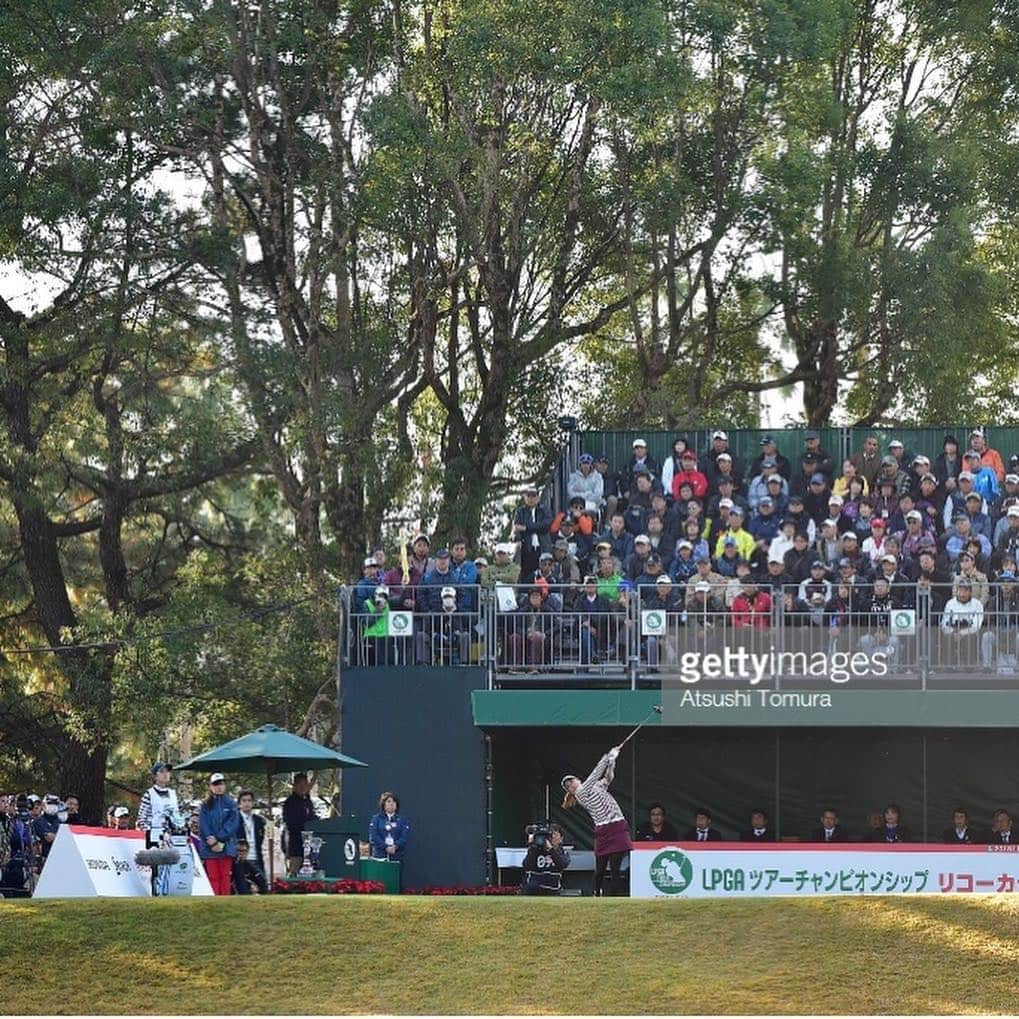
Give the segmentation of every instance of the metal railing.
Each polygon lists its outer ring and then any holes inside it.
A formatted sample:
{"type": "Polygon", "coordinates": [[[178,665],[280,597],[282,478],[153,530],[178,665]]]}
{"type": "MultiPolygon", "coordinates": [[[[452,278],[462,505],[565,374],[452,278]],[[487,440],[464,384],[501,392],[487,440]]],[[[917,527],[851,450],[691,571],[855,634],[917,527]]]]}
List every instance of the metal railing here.
{"type": "Polygon", "coordinates": [[[460,588],[464,600],[442,612],[389,610],[390,625],[382,627],[383,614],[353,611],[351,588],[343,590],[345,626],[340,641],[345,667],[412,665],[485,668],[487,686],[542,685],[609,685],[635,688],[697,673],[704,685],[725,685],[746,676],[749,668],[760,687],[827,688],[832,682],[889,686],[972,686],[975,681],[1019,684],[1019,584],[980,582],[974,596],[957,583],[925,587],[903,582],[890,586],[888,599],[875,602],[869,586],[853,589],[847,603],[802,601],[791,591],[757,599],[753,608],[718,591],[696,595],[688,603],[679,584],[663,599],[647,588],[624,590],[608,579],[590,595],[583,585],[499,585],[495,588],[460,588]],[[702,671],[708,655],[722,658],[726,667],[715,674],[702,671]]]}

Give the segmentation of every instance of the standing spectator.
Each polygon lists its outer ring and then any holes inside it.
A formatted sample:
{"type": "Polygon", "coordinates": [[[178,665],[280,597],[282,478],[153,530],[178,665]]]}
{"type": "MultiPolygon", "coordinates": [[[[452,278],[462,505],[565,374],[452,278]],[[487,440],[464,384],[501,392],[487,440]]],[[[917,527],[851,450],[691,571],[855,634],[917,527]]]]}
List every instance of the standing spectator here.
{"type": "Polygon", "coordinates": [[[537,487],[530,487],[524,493],[524,505],[517,510],[514,520],[513,529],[516,536],[521,543],[520,564],[521,577],[530,578],[537,569],[540,552],[550,551],[551,539],[549,528],[552,519],[550,511],[539,503],[539,491],[537,487]]]}
{"type": "Polygon", "coordinates": [[[678,499],[680,495],[680,485],[684,482],[688,482],[691,486],[693,495],[697,498],[703,500],[707,495],[709,484],[707,476],[697,468],[697,457],[695,451],[687,449],[681,456],[681,469],[673,474],[671,492],[674,499],[678,499]]]}
{"type": "Polygon", "coordinates": [[[939,484],[946,492],[951,493],[956,490],[958,475],[964,470],[959,452],[959,442],[953,435],[945,435],[943,442],[943,450],[935,459],[933,467],[933,473],[938,480],[939,484]]]}
{"type": "Polygon", "coordinates": [[[567,494],[570,499],[581,498],[586,510],[596,515],[600,514],[605,502],[604,495],[604,482],[603,477],[594,467],[594,457],[588,453],[583,453],[578,459],[578,469],[570,474],[567,485],[567,494]]]}
{"type": "Polygon", "coordinates": [[[358,614],[366,612],[366,603],[370,603],[373,599],[375,591],[379,583],[379,569],[378,564],[373,556],[368,556],[363,561],[362,576],[354,587],[353,597],[352,612],[358,614]]]}
{"type": "Polygon", "coordinates": [[[291,793],[283,803],[283,828],[286,840],[284,851],[288,876],[295,877],[303,862],[303,830],[307,822],[315,819],[315,810],[310,795],[310,784],[304,772],[295,774],[291,793]]]}
{"type": "Polygon", "coordinates": [[[410,831],[410,825],[399,813],[399,799],[394,792],[384,790],[379,799],[379,810],[371,819],[369,829],[369,841],[372,859],[393,862],[402,862],[410,831]]]}
{"type": "Polygon", "coordinates": [[[743,591],[732,602],[732,624],[734,628],[750,628],[756,630],[767,630],[770,626],[770,617],[772,602],[770,594],[766,591],[759,590],[757,583],[753,578],[747,578],[743,586],[743,591]]]}
{"type": "Polygon", "coordinates": [[[237,837],[240,820],[236,801],[226,793],[225,777],[219,772],[210,777],[208,794],[202,802],[199,814],[199,823],[201,842],[200,854],[215,895],[230,895],[234,862],[237,855],[237,837]]]}
{"type": "Polygon", "coordinates": [[[80,802],[78,796],[73,793],[67,793],[64,797],[64,802],[67,816],[64,823],[75,825],[81,825],[85,823],[82,819],[80,813],[80,802]]]}
{"type": "Polygon", "coordinates": [[[823,473],[829,481],[834,472],[834,463],[831,455],[820,446],[820,432],[809,428],[804,434],[805,451],[800,458],[801,469],[805,470],[808,453],[811,457],[810,461],[813,465],[811,473],[823,473]]]}
{"type": "MultiPolygon", "coordinates": [[[[433,568],[434,562],[430,557],[430,541],[427,535],[420,533],[412,541],[412,553],[409,558],[408,564],[412,577],[416,572],[421,579],[433,568]]],[[[421,583],[420,578],[416,583],[421,583]]]]}
{"type": "MultiPolygon", "coordinates": [[[[662,467],[661,477],[662,491],[668,493],[673,492],[673,476],[682,469],[682,457],[685,452],[692,449],[687,436],[679,436],[673,441],[670,454],[665,460],[662,467]]],[[[697,465],[697,456],[694,450],[694,464],[697,465]]]]}
{"type": "Polygon", "coordinates": [[[711,447],[700,460],[700,468],[706,475],[713,490],[718,491],[718,477],[724,473],[730,473],[734,478],[734,490],[740,490],[742,486],[741,482],[744,475],[743,467],[733,456],[729,447],[729,441],[727,433],[723,430],[714,430],[711,436],[711,447]],[[729,466],[723,470],[718,460],[725,457],[729,466]]]}
{"type": "Polygon", "coordinates": [[[973,475],[973,491],[989,503],[998,498],[1000,492],[999,479],[993,468],[982,464],[980,454],[975,450],[968,450],[964,456],[964,462],[966,469],[973,475]]]}
{"type": "Polygon", "coordinates": [[[478,584],[478,578],[477,569],[473,560],[467,557],[467,543],[464,537],[454,537],[450,547],[450,573],[453,585],[458,588],[458,604],[460,611],[468,613],[475,611],[477,604],[475,588],[478,584]]]}
{"type": "Polygon", "coordinates": [[[495,561],[488,569],[482,585],[489,589],[494,588],[496,584],[505,585],[517,585],[520,575],[520,567],[512,558],[517,548],[513,542],[496,543],[495,550],[495,561]]]}
{"type": "Polygon", "coordinates": [[[982,467],[990,469],[994,473],[998,484],[1002,481],[1005,475],[1004,463],[1000,454],[997,450],[990,447],[987,443],[985,430],[979,427],[972,430],[969,437],[969,448],[979,454],[982,467]]]}
{"type": "Polygon", "coordinates": [[[58,816],[60,809],[60,798],[54,794],[48,794],[44,797],[42,813],[32,821],[33,833],[40,846],[43,864],[47,859],[60,827],[58,816]]]}
{"type": "Polygon", "coordinates": [[[632,443],[632,454],[627,464],[618,471],[616,485],[620,500],[615,508],[624,507],[635,490],[635,475],[646,473],[656,480],[660,475],[660,468],[656,461],[648,452],[646,440],[638,438],[632,443]]]}
{"type": "Polygon", "coordinates": [[[763,461],[768,460],[773,461],[773,469],[782,477],[784,481],[788,482],[791,476],[791,466],[789,460],[779,452],[773,435],[767,435],[760,440],[761,452],[752,462],[747,475],[748,481],[761,471],[763,461]]]}
{"type": "Polygon", "coordinates": [[[872,434],[865,437],[861,452],[853,454],[850,458],[859,476],[866,481],[868,489],[873,487],[874,481],[879,471],[881,459],[879,451],[878,437],[872,434]]]}
{"type": "Polygon", "coordinates": [[[239,820],[238,835],[242,837],[249,848],[244,860],[238,855],[234,870],[234,883],[239,894],[249,894],[250,882],[256,886],[260,894],[266,894],[268,890],[264,867],[263,844],[266,822],[264,818],[254,812],[254,793],[250,790],[242,790],[238,795],[239,820]]]}
{"type": "Polygon", "coordinates": [[[579,640],[580,662],[582,666],[590,665],[608,644],[610,625],[610,617],[613,612],[611,604],[605,597],[598,593],[597,578],[593,576],[586,576],[583,591],[573,604],[573,612],[577,615],[579,622],[579,640]]]}
{"type": "Polygon", "coordinates": [[[736,492],[742,490],[742,477],[737,473],[736,462],[729,452],[722,452],[715,458],[715,472],[709,476],[709,490],[720,494],[722,485],[727,479],[731,480],[733,491],[736,492]]]}
{"type": "Polygon", "coordinates": [[[749,481],[747,492],[747,502],[751,510],[756,510],[759,501],[765,496],[774,497],[777,493],[788,499],[788,486],[784,478],[777,473],[775,461],[771,458],[766,458],[760,461],[760,473],[749,481]],[[776,479],[774,486],[769,486],[769,482],[772,478],[776,479]]]}

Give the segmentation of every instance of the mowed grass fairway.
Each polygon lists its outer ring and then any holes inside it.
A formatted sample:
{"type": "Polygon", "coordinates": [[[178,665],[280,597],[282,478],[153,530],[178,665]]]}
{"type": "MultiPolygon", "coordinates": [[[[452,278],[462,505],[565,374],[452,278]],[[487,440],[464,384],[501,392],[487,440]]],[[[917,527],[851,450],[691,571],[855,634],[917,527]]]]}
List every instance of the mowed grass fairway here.
{"type": "Polygon", "coordinates": [[[710,901],[567,900],[342,896],[240,899],[0,902],[0,955],[6,972],[27,975],[5,983],[4,1013],[150,1011],[154,1012],[639,1013],[1013,1013],[1019,984],[1019,898],[960,897],[710,901]]]}

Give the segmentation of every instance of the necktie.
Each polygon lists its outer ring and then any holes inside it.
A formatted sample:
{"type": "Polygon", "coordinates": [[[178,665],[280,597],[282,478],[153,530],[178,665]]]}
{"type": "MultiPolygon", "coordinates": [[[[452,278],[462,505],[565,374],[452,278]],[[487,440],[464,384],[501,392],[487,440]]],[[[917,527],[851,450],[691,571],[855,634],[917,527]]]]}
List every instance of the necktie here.
{"type": "Polygon", "coordinates": [[[825,839],[826,841],[830,841],[833,833],[831,830],[826,830],[825,835],[825,839]]]}
{"type": "Polygon", "coordinates": [[[762,828],[755,828],[754,831],[755,836],[759,837],[764,834],[766,829],[762,828]]]}
{"type": "Polygon", "coordinates": [[[1010,834],[1009,832],[1005,832],[1004,834],[1003,832],[1003,840],[1005,843],[1009,843],[1010,839],[1010,834]]]}
{"type": "Polygon", "coordinates": [[[706,841],[707,833],[704,831],[698,830],[698,841],[706,841]]]}

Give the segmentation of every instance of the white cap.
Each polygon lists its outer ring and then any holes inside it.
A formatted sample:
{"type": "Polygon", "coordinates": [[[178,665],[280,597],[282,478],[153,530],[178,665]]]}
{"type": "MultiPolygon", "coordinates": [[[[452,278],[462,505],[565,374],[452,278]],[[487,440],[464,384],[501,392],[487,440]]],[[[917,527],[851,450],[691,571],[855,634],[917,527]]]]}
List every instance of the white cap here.
{"type": "Polygon", "coordinates": [[[694,589],[696,593],[710,593],[711,589],[711,584],[705,581],[701,581],[696,584],[694,589]]]}
{"type": "Polygon", "coordinates": [[[732,459],[731,455],[727,452],[723,452],[717,455],[717,460],[727,460],[731,461],[732,459]]]}
{"type": "Polygon", "coordinates": [[[388,586],[383,584],[384,585],[379,585],[375,588],[374,593],[377,596],[381,595],[382,596],[388,597],[390,592],[388,586]]]}
{"type": "Polygon", "coordinates": [[[717,439],[722,439],[728,441],[728,436],[726,432],[722,430],[714,430],[711,435],[712,440],[717,439]]]}
{"type": "Polygon", "coordinates": [[[684,548],[690,549],[694,548],[693,547],[692,543],[685,539],[678,542],[676,546],[677,551],[684,548]]]}
{"type": "Polygon", "coordinates": [[[215,784],[219,782],[225,782],[225,777],[223,773],[217,772],[211,775],[209,780],[209,784],[215,784]]]}
{"type": "Polygon", "coordinates": [[[903,444],[900,440],[896,439],[892,439],[888,444],[888,448],[903,448],[903,444]]]}
{"type": "Polygon", "coordinates": [[[451,586],[445,586],[441,588],[440,594],[442,598],[452,597],[455,598],[456,596],[456,589],[451,586]]]}
{"type": "Polygon", "coordinates": [[[514,555],[516,547],[514,543],[508,542],[504,542],[495,544],[495,553],[502,553],[508,555],[514,555]]]}
{"type": "Polygon", "coordinates": [[[650,544],[650,539],[648,535],[644,534],[636,535],[635,544],[640,543],[650,544]]]}
{"type": "Polygon", "coordinates": [[[1006,475],[1004,479],[1006,483],[1014,483],[1019,484],[1019,474],[1011,473],[1006,475]]]}
{"type": "Polygon", "coordinates": [[[119,806],[114,809],[113,814],[114,818],[119,818],[127,816],[130,814],[129,808],[125,806],[119,806]]]}
{"type": "Polygon", "coordinates": [[[633,440],[632,447],[635,448],[641,446],[647,447],[647,443],[645,439],[641,438],[633,440]]]}
{"type": "Polygon", "coordinates": [[[1019,504],[1014,504],[1009,506],[1006,512],[1006,516],[1019,516],[1019,504]]]}
{"type": "Polygon", "coordinates": [[[734,504],[733,500],[726,498],[724,498],[719,501],[719,507],[722,508],[732,507],[734,504]]]}
{"type": "Polygon", "coordinates": [[[906,520],[922,520],[922,514],[916,510],[912,510],[907,512],[905,516],[906,520]]]}
{"type": "Polygon", "coordinates": [[[831,518],[827,518],[822,522],[822,526],[828,526],[837,527],[837,521],[831,518]]]}
{"type": "Polygon", "coordinates": [[[671,585],[672,582],[670,577],[665,574],[661,574],[656,580],[656,585],[671,585]]]}
{"type": "Polygon", "coordinates": [[[958,478],[960,480],[968,480],[972,481],[974,479],[974,475],[968,470],[964,470],[959,473],[958,478]]]}
{"type": "Polygon", "coordinates": [[[843,505],[844,501],[842,497],[838,495],[833,493],[829,498],[828,502],[831,504],[843,505]]]}
{"type": "Polygon", "coordinates": [[[374,557],[369,556],[364,559],[363,564],[364,567],[377,566],[378,564],[374,557]]]}

